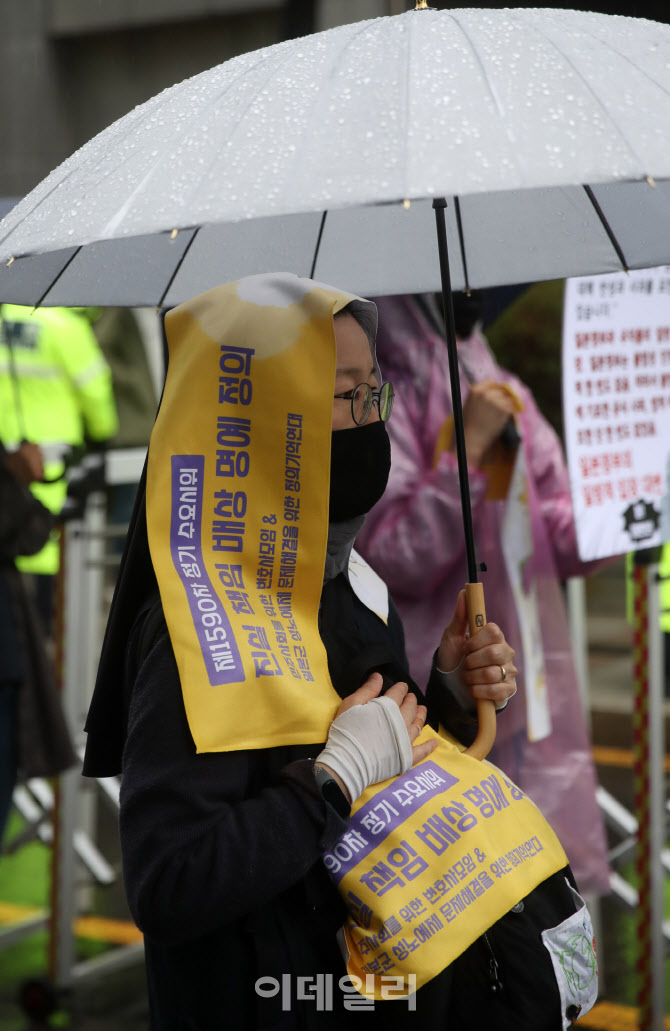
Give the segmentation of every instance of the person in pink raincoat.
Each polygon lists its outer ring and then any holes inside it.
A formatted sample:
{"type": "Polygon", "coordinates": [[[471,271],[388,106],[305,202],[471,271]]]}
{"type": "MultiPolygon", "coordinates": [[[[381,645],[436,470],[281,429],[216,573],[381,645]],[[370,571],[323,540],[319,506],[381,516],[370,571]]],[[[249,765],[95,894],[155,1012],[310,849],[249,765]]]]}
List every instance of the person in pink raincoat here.
{"type": "MultiPolygon", "coordinates": [[[[574,665],[560,579],[591,573],[600,564],[579,561],[567,472],[559,439],[538,409],[529,390],[515,377],[498,366],[478,326],[476,303],[464,297],[456,306],[456,323],[477,560],[488,565],[483,577],[487,618],[504,624],[516,654],[518,697],[498,719],[497,741],[489,757],[529,794],[558,833],[584,893],[607,893],[609,877],[604,830],[595,797],[596,781],[587,726],[574,665]]],[[[419,679],[429,675],[436,631],[448,621],[451,601],[467,579],[465,551],[456,456],[452,444],[452,407],[447,353],[440,313],[430,296],[379,297],[378,358],[396,391],[394,417],[388,428],[392,446],[392,467],[386,493],[368,515],[355,546],[387,583],[403,619],[410,665],[419,679]]]]}

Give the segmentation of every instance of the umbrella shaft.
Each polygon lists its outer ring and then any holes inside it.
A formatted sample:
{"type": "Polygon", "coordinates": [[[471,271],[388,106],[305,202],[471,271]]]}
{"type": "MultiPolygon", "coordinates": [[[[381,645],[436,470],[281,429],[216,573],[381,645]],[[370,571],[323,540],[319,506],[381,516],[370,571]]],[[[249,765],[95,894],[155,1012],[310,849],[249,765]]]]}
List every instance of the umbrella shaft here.
{"type": "Polygon", "coordinates": [[[465,541],[468,576],[469,583],[476,583],[478,579],[475,555],[474,537],[465,442],[459,368],[453,307],[448,251],[445,214],[446,202],[445,198],[434,198],[433,205],[435,212],[447,345],[450,375],[455,437],[465,541]]]}

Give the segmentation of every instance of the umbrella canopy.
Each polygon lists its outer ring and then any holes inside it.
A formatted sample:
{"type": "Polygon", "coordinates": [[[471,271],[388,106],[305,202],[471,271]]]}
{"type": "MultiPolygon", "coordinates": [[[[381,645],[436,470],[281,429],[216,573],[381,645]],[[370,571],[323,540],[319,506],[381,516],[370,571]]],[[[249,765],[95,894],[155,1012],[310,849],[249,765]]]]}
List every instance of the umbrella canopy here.
{"type": "Polygon", "coordinates": [[[279,267],[371,295],[439,288],[430,198],[446,196],[454,289],[670,263],[670,27],[643,20],[560,10],[422,10],[336,28],[238,57],[159,94],[109,127],[65,161],[0,223],[0,261],[16,260],[0,270],[0,299],[35,304],[174,304],[222,281],[279,267]]]}

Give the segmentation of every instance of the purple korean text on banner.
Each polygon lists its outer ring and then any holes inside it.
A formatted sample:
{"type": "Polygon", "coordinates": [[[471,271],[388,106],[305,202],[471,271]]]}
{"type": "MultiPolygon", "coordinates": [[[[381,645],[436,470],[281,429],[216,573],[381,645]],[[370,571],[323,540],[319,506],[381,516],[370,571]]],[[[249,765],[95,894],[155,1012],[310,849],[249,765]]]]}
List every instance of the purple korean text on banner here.
{"type": "Polygon", "coordinates": [[[173,455],[171,459],[171,512],[170,541],[172,560],[185,590],[210,684],[214,686],[243,681],[245,677],[241,659],[227,615],[206,571],[202,555],[201,540],[201,526],[205,459],[203,455],[173,455]]]}
{"type": "Polygon", "coordinates": [[[427,802],[458,784],[459,780],[431,761],[424,761],[419,767],[396,779],[361,807],[351,819],[348,830],[324,857],[332,856],[337,862],[332,866],[328,863],[330,875],[336,885],[352,869],[365,858],[415,811],[427,802]]]}

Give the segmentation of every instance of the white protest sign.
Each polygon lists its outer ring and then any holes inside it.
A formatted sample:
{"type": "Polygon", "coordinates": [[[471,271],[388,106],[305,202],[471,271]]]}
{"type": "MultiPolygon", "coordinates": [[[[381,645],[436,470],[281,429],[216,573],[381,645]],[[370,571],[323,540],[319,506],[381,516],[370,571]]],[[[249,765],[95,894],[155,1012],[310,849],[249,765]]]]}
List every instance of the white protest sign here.
{"type": "Polygon", "coordinates": [[[566,282],[563,323],[563,401],[566,448],[579,551],[582,560],[596,559],[656,545],[670,538],[670,267],[572,279],[566,282]]]}

